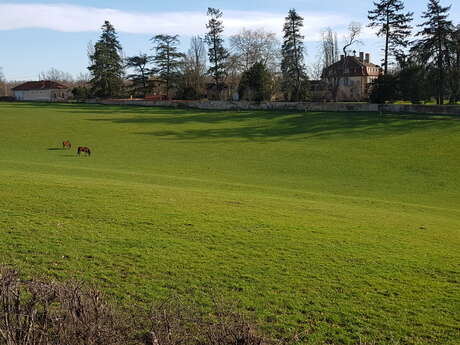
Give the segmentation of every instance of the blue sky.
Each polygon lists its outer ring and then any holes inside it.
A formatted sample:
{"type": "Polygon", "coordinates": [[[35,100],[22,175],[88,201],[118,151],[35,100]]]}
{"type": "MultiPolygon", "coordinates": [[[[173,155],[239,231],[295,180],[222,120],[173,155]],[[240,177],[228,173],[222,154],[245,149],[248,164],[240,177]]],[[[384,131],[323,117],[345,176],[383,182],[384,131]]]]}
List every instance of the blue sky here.
{"type": "MultiPolygon", "coordinates": [[[[205,28],[207,7],[221,8],[224,12],[224,22],[227,37],[243,28],[262,28],[280,35],[284,16],[290,8],[296,8],[301,15],[305,17],[305,32],[307,51],[307,61],[312,62],[316,59],[318,52],[318,40],[321,30],[328,26],[339,32],[339,38],[343,35],[349,22],[357,21],[367,25],[367,12],[372,5],[372,0],[331,0],[327,1],[309,0],[280,1],[276,0],[212,0],[168,0],[111,1],[105,0],[26,0],[22,1],[0,0],[0,63],[7,80],[36,80],[39,73],[53,67],[75,75],[86,70],[87,62],[86,49],[89,41],[97,41],[99,33],[99,28],[105,19],[110,20],[117,29],[126,56],[147,51],[151,48],[149,38],[158,33],[177,33],[181,35],[183,50],[187,48],[190,36],[194,34],[204,34],[205,28]]],[[[371,52],[374,62],[379,62],[382,42],[374,36],[370,29],[365,29],[362,35],[362,45],[354,47],[357,51],[371,52]]],[[[426,0],[406,0],[406,9],[414,11],[417,22],[426,5],[426,0]]],[[[452,3],[451,18],[456,23],[460,23],[460,0],[442,0],[445,5],[452,3]]]]}

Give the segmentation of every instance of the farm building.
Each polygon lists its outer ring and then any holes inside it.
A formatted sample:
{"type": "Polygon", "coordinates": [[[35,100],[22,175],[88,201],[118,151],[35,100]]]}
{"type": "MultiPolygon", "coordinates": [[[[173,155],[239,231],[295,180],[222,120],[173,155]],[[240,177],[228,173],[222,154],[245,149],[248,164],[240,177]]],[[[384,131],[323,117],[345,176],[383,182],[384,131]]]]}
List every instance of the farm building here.
{"type": "Polygon", "coordinates": [[[329,97],[331,100],[344,101],[362,101],[368,99],[370,86],[373,81],[379,77],[382,73],[381,67],[370,62],[370,54],[365,54],[360,51],[359,56],[341,56],[340,60],[328,67],[324,69],[322,76],[323,81],[329,91],[329,97]]]}
{"type": "Polygon", "coordinates": [[[59,83],[52,81],[31,81],[19,85],[13,88],[12,90],[16,99],[16,100],[33,101],[46,101],[50,102],[67,100],[70,95],[68,87],[59,83]]]}

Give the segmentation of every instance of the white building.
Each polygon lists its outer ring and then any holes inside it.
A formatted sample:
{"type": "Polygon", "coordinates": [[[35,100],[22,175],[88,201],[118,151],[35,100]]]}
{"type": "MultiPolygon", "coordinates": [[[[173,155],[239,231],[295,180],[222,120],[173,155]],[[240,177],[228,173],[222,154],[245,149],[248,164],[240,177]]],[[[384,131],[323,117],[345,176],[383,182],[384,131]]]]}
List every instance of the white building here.
{"type": "Polygon", "coordinates": [[[70,95],[69,91],[67,87],[59,83],[52,81],[34,81],[32,82],[27,82],[23,84],[19,85],[12,89],[16,100],[27,101],[44,101],[48,102],[59,101],[63,101],[68,99],[70,95]]]}

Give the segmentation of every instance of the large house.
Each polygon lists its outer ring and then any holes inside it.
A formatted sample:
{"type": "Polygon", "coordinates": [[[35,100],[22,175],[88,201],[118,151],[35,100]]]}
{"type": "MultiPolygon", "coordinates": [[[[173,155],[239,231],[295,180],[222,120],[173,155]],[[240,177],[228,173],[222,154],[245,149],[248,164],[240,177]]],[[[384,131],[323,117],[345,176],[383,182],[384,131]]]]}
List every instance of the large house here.
{"type": "Polygon", "coordinates": [[[69,91],[67,86],[61,84],[53,81],[31,81],[19,85],[13,88],[12,90],[16,99],[16,100],[31,101],[45,101],[49,102],[58,101],[63,101],[68,99],[70,95],[69,91]]]}
{"type": "Polygon", "coordinates": [[[368,99],[371,83],[381,75],[382,71],[381,67],[370,62],[370,54],[365,54],[361,51],[358,56],[341,56],[340,60],[328,67],[324,69],[322,76],[322,81],[328,91],[327,96],[328,100],[341,101],[363,101],[368,99]]]}

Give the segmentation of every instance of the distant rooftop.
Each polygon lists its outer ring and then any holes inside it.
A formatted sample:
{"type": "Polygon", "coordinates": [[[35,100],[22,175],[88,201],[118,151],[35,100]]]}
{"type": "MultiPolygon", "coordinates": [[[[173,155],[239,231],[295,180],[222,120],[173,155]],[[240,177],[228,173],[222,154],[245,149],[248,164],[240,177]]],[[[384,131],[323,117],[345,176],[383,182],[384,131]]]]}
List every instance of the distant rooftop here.
{"type": "Polygon", "coordinates": [[[51,81],[31,81],[18,85],[11,90],[16,91],[21,91],[40,90],[61,89],[67,89],[68,87],[57,82],[51,81]]]}
{"type": "Polygon", "coordinates": [[[326,77],[329,73],[333,73],[335,71],[340,73],[340,75],[349,77],[356,76],[379,76],[382,72],[381,67],[377,65],[370,62],[370,54],[365,54],[361,52],[359,56],[347,56],[341,55],[340,60],[327,67],[324,69],[322,77],[326,77]]]}

